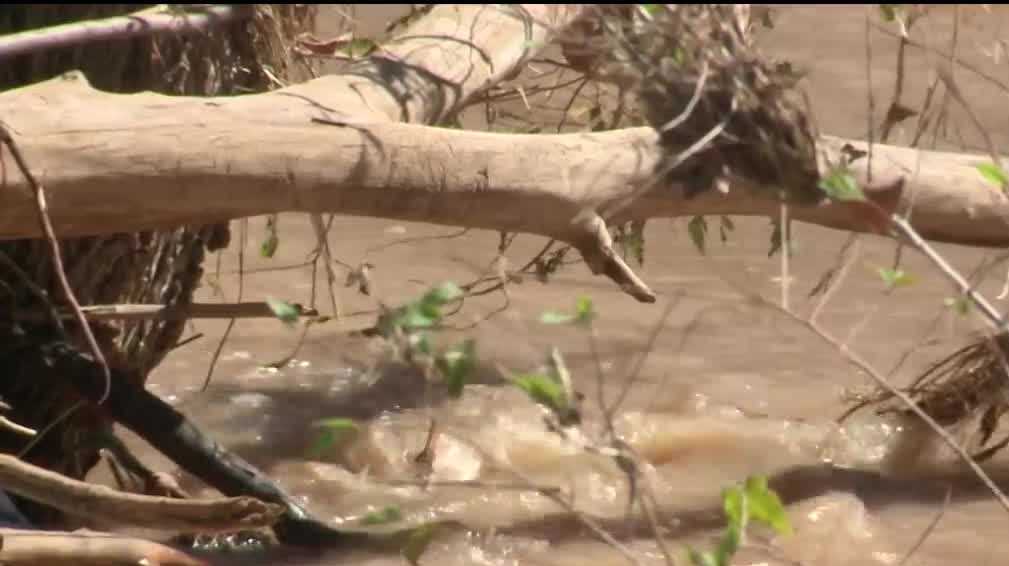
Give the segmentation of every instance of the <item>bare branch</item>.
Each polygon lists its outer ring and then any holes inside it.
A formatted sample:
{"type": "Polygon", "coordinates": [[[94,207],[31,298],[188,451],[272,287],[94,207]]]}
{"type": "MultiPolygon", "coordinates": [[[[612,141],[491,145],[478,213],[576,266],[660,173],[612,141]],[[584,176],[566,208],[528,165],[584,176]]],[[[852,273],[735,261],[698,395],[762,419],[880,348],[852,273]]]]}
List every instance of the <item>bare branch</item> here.
{"type": "Polygon", "coordinates": [[[87,531],[70,532],[27,530],[0,528],[0,535],[3,541],[3,547],[0,551],[0,558],[6,566],[36,566],[42,563],[49,566],[108,565],[128,565],[147,564],[161,566],[208,566],[206,562],[164,545],[128,536],[87,531]]]}
{"type": "Polygon", "coordinates": [[[271,525],[282,515],[282,506],[265,502],[249,497],[240,497],[205,500],[185,500],[139,495],[119,492],[107,487],[74,480],[64,476],[26,463],[10,455],[0,455],[0,483],[4,489],[30,499],[44,503],[70,514],[116,524],[153,529],[204,532],[224,531],[267,526],[271,525]]]}
{"type": "MultiPolygon", "coordinates": [[[[161,318],[166,319],[219,319],[242,318],[270,318],[276,316],[266,302],[242,302],[240,303],[194,303],[181,307],[174,307],[158,304],[127,304],[82,306],[81,309],[88,321],[113,320],[140,320],[161,318]]],[[[32,311],[14,311],[12,319],[22,321],[37,321],[48,320],[48,316],[32,311]]],[[[318,317],[318,311],[301,305],[292,305],[301,317],[318,317]]],[[[65,319],[73,317],[73,313],[59,312],[60,318],[65,319]]]]}
{"type": "Polygon", "coordinates": [[[251,17],[253,10],[252,5],[216,6],[205,6],[193,11],[184,7],[176,7],[173,11],[163,5],[153,8],[141,10],[130,15],[85,21],[0,36],[0,61],[5,62],[15,56],[51,49],[113,39],[126,39],[148,36],[160,33],[202,32],[214,25],[219,25],[251,17]]]}

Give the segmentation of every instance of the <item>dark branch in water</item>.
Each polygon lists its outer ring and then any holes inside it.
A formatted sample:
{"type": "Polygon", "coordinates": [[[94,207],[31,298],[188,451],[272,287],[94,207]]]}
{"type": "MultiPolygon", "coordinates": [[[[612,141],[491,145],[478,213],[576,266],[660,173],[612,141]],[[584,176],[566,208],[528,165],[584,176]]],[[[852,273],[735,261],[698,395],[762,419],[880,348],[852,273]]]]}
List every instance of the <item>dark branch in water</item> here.
{"type": "MultiPolygon", "coordinates": [[[[116,421],[133,431],[182,468],[228,496],[251,496],[267,502],[281,504],[285,509],[285,516],[273,527],[278,539],[285,544],[304,546],[332,546],[353,543],[362,536],[339,532],[311,516],[307,510],[256,468],[209,437],[181,413],[139,385],[139,379],[115,367],[112,372],[112,387],[103,409],[116,421]]],[[[90,358],[64,342],[55,341],[7,351],[19,357],[24,365],[33,365],[38,367],[21,367],[22,371],[33,372],[39,375],[58,375],[68,380],[83,397],[92,402],[100,399],[104,386],[102,368],[90,358]],[[28,354],[27,349],[37,350],[28,354]]]]}

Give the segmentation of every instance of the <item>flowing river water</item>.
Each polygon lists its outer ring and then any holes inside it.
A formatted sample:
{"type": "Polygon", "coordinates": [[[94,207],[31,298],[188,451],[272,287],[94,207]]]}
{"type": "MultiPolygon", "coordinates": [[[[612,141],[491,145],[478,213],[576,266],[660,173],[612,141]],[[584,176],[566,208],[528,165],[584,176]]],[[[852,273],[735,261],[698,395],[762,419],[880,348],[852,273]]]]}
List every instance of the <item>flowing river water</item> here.
{"type": "MultiPolygon", "coordinates": [[[[942,519],[908,564],[1003,564],[1009,553],[1009,515],[941,450],[893,450],[906,433],[899,424],[864,415],[838,427],[845,392],[867,387],[869,380],[811,332],[738,293],[741,288],[777,303],[781,293],[780,258],[767,258],[771,232],[768,218],[739,219],[724,245],[711,223],[707,256],[693,248],[684,220],[650,222],[646,232],[646,263],[639,273],[661,297],[657,305],[640,305],[580,264],[567,267],[545,286],[531,278],[510,287],[508,308],[467,330],[450,331],[445,339],[476,338],[481,365],[475,383],[456,401],[409,372],[386,363],[379,340],[349,334],[374,322],[377,300],[338,286],[344,319],[315,327],[294,359],[278,370],[261,366],[289,355],[299,336],[276,320],[239,320],[225,346],[207,392],[200,390],[224,322],[196,321],[204,337],[172,353],[150,378],[150,388],[301,498],[320,517],[337,523],[394,504],[407,522],[445,521],[456,525],[436,537],[422,563],[596,565],[627,563],[624,557],[547,497],[514,486],[525,480],[570,491],[577,509],[597,520],[647,564],[663,564],[661,551],[638,507],[628,514],[626,477],[610,458],[588,453],[546,429],[540,411],[519,391],[502,383],[495,364],[521,372],[539,366],[553,345],[565,354],[578,390],[586,394],[586,435],[602,432],[595,401],[600,381],[607,400],[620,395],[666,304],[675,303],[615,420],[616,430],[644,459],[644,486],[657,499],[665,543],[681,561],[685,544],[714,545],[720,489],[751,474],[769,474],[786,499],[795,534],[783,538],[757,532],[737,558],[736,565],[899,565],[939,512],[942,519]],[[599,312],[595,356],[584,331],[538,323],[544,308],[570,308],[581,295],[591,296],[599,312]],[[361,431],[338,447],[312,456],[313,421],[331,417],[355,418],[361,431]],[[443,485],[427,488],[411,484],[432,418],[441,432],[433,446],[432,477],[443,485]],[[453,485],[476,479],[483,487],[453,485]],[[828,472],[825,462],[850,471],[828,472]]],[[[887,295],[876,270],[893,263],[894,243],[866,235],[849,277],[821,314],[821,323],[886,373],[907,350],[920,345],[892,378],[902,384],[962,343],[975,324],[945,311],[944,299],[953,293],[939,274],[916,253],[903,254],[916,283],[887,295]]],[[[810,70],[808,91],[822,132],[864,139],[868,112],[864,6],[803,6],[783,8],[761,41],[766,51],[810,70]]],[[[340,217],[331,235],[333,256],[351,265],[366,260],[375,265],[373,296],[397,305],[443,280],[465,282],[478,276],[493,256],[498,235],[484,232],[384,246],[404,239],[458,233],[446,227],[340,217]]],[[[258,257],[264,219],[250,219],[243,299],[284,298],[308,303],[312,285],[312,268],[255,271],[302,262],[315,243],[310,224],[302,215],[282,215],[279,224],[280,246],[273,260],[258,257]]],[[[846,234],[796,224],[790,298],[795,311],[808,314],[814,303],[805,296],[837,258],[846,234]]],[[[960,8],[957,55],[1008,82],[1006,60],[987,57],[1008,22],[1005,9],[960,8]]],[[[1007,142],[1005,92],[961,69],[961,86],[998,145],[1007,142]]],[[[877,125],[894,91],[896,40],[873,29],[871,60],[877,125]]],[[[337,553],[262,557],[271,564],[404,564],[395,549],[371,548],[337,553]]],[[[928,81],[929,58],[910,49],[904,104],[920,107],[928,81]]],[[[498,293],[470,301],[451,323],[463,327],[498,310],[505,299],[498,293]]],[[[232,246],[222,257],[220,287],[228,300],[236,300],[238,224],[232,246]]],[[[926,23],[931,43],[948,52],[953,10],[942,9],[926,23]]],[[[952,100],[949,138],[981,146],[980,137],[952,100]]],[[[938,248],[960,269],[972,269],[988,252],[944,244],[938,248]]],[[[521,235],[507,254],[519,266],[544,245],[541,238],[521,235]]],[[[358,8],[364,29],[378,29],[395,8],[358,8]]],[[[139,441],[131,441],[139,456],[160,470],[177,469],[139,441]]],[[[990,298],[998,294],[1004,273],[995,273],[981,288],[990,298]]],[[[1009,478],[1005,457],[989,465],[995,477],[1009,478]]],[[[914,128],[912,120],[892,138],[907,144],[914,128]]],[[[181,474],[182,486],[199,491],[199,484],[181,474]]],[[[220,300],[208,284],[199,299],[220,300]]],[[[329,297],[319,290],[320,310],[329,311],[329,297]]]]}

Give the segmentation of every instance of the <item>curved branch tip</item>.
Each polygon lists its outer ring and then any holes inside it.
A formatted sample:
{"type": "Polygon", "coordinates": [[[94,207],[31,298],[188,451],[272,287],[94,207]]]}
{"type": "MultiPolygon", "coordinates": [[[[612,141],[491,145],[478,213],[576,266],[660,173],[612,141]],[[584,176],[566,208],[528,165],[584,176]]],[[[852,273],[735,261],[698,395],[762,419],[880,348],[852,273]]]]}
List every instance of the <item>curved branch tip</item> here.
{"type": "Polygon", "coordinates": [[[656,295],[632,270],[613,248],[613,240],[602,217],[594,212],[577,223],[582,225],[584,230],[588,232],[574,245],[579,250],[593,274],[603,274],[618,284],[623,291],[643,303],[656,303],[656,295]]]}

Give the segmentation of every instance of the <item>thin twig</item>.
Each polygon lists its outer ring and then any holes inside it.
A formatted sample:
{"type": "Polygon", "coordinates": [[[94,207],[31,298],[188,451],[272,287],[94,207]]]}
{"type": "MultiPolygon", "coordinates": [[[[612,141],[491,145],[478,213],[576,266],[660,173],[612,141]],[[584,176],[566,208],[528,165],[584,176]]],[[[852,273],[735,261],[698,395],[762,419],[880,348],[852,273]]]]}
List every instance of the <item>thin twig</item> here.
{"type": "Polygon", "coordinates": [[[928,538],[937,526],[944,516],[950,504],[952,493],[952,486],[947,486],[946,494],[942,505],[927,527],[920,535],[912,547],[908,551],[896,566],[904,566],[928,538]]]}
{"type": "MultiPolygon", "coordinates": [[[[244,289],[244,256],[247,243],[247,219],[240,220],[240,238],[238,254],[238,260],[239,268],[238,279],[237,302],[241,302],[243,297],[244,289]]],[[[235,324],[236,320],[233,316],[229,321],[222,336],[217,345],[208,368],[207,374],[200,392],[205,392],[209,386],[217,362],[235,324]]]]}
{"type": "Polygon", "coordinates": [[[781,302],[782,308],[789,311],[790,305],[790,282],[791,277],[790,273],[791,239],[791,232],[787,201],[782,193],[780,205],[779,217],[782,246],[780,253],[781,302]]]}
{"type": "Polygon", "coordinates": [[[679,290],[671,299],[654,325],[645,343],[645,349],[639,356],[624,382],[621,390],[612,404],[607,407],[601,407],[607,419],[612,419],[615,413],[621,406],[640,373],[649,354],[652,350],[659,335],[665,327],[665,323],[673,310],[677,305],[680,299],[686,295],[685,291],[679,290]]]}
{"type": "Polygon", "coordinates": [[[901,234],[906,238],[920,251],[953,283],[957,286],[959,291],[973,302],[981,311],[989,323],[997,333],[1005,332],[1006,323],[1002,315],[979,293],[929,244],[917,233],[906,220],[896,215],[892,215],[891,219],[893,224],[901,234]]]}
{"type": "MultiPolygon", "coordinates": [[[[261,318],[269,318],[277,316],[266,302],[245,302],[241,303],[197,303],[181,306],[174,306],[158,304],[138,304],[92,305],[80,307],[89,321],[115,320],[147,320],[152,319],[171,320],[204,319],[261,318]]],[[[38,321],[47,318],[34,311],[14,311],[12,318],[19,321],[38,321]]],[[[318,311],[294,304],[298,316],[311,317],[318,316],[318,311]]],[[[56,312],[60,320],[75,317],[74,313],[56,312]]]]}
{"type": "Polygon", "coordinates": [[[872,55],[869,12],[872,8],[866,5],[865,20],[865,43],[866,65],[867,95],[868,108],[867,125],[867,182],[872,183],[872,168],[874,137],[874,127],[875,101],[873,92],[872,75],[872,55]]]}

